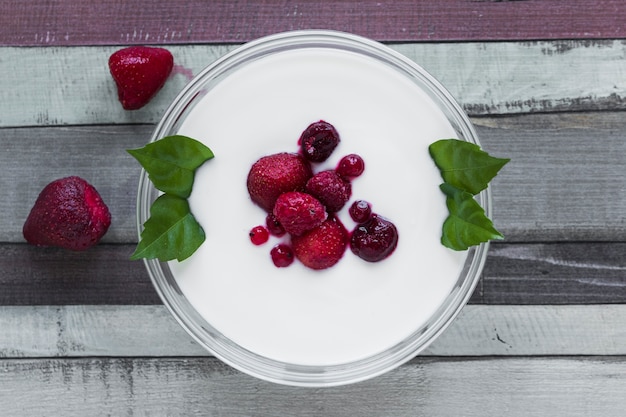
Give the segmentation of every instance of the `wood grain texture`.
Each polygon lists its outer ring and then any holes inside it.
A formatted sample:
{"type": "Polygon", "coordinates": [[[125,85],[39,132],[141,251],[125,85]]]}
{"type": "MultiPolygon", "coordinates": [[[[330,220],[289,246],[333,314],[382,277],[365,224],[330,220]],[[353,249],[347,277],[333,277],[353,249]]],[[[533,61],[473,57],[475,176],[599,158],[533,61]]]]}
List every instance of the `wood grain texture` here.
{"type": "MultiPolygon", "coordinates": [[[[626,110],[626,40],[563,41],[467,43],[392,44],[392,47],[427,70],[445,86],[471,116],[541,112],[612,110],[626,110]]],[[[107,65],[108,57],[119,47],[82,47],[0,48],[0,74],[0,127],[43,126],[53,125],[155,123],[161,118],[166,108],[188,82],[191,76],[236,47],[221,45],[201,45],[185,46],[169,45],[176,64],[174,72],[164,87],[146,107],[136,111],[124,111],[118,101],[116,89],[107,65]]]]}
{"type": "Polygon", "coordinates": [[[40,359],[8,360],[0,362],[0,403],[6,417],[55,416],[188,416],[192,415],[227,416],[373,416],[439,416],[462,415],[468,417],[508,416],[515,417],[540,417],[553,415],[618,417],[623,415],[626,363],[625,357],[571,358],[565,357],[515,358],[420,358],[378,378],[358,384],[324,389],[311,389],[282,386],[263,382],[234,371],[212,358],[156,359],[145,358],[123,359],[99,358],[75,359],[40,359]]]}
{"type": "Polygon", "coordinates": [[[130,43],[145,44],[216,42],[242,42],[280,31],[319,28],[347,31],[385,41],[421,41],[606,38],[626,38],[626,5],[620,0],[595,0],[593,4],[580,0],[571,0],[565,3],[557,0],[529,1],[483,1],[449,0],[445,2],[419,1],[356,1],[352,0],[311,2],[276,0],[238,1],[186,1],[184,8],[174,2],[146,0],[120,3],[111,0],[99,1],[90,0],[77,4],[70,0],[63,0],[52,2],[3,0],[3,12],[0,16],[0,44],[5,45],[30,46],[39,45],[85,45],[130,43]]]}
{"type": "MultiPolygon", "coordinates": [[[[469,302],[473,304],[502,305],[510,304],[527,305],[599,304],[626,304],[626,267],[622,258],[626,250],[626,243],[612,242],[521,244],[492,244],[481,279],[469,302]]],[[[129,256],[135,248],[133,244],[114,245],[102,244],[85,252],[75,253],[53,248],[38,248],[23,244],[1,244],[0,249],[0,306],[121,305],[154,305],[161,304],[142,262],[130,261],[129,256]]]]}
{"type": "MultiPolygon", "coordinates": [[[[78,305],[74,306],[0,306],[0,358],[8,359],[23,358],[87,357],[188,357],[211,356],[206,350],[186,333],[164,306],[99,306],[78,305]]],[[[451,325],[419,356],[478,357],[502,356],[615,355],[626,355],[626,334],[623,330],[623,324],[626,320],[626,305],[517,306],[467,305],[451,325]]]]}
{"type": "MultiPolygon", "coordinates": [[[[626,154],[625,122],[622,111],[546,115],[539,114],[531,115],[473,119],[484,148],[496,156],[513,158],[493,182],[494,221],[509,242],[589,241],[621,241],[626,234],[626,184],[623,178],[624,158],[626,154]]],[[[149,125],[112,125],[108,126],[68,126],[0,129],[0,163],[5,173],[0,179],[0,190],[6,198],[0,199],[0,242],[23,242],[21,228],[40,190],[52,180],[69,175],[79,175],[93,183],[111,210],[113,218],[112,226],[103,241],[107,243],[132,243],[137,241],[135,214],[136,191],[140,170],[138,164],[124,149],[143,146],[149,139],[153,127],[149,125]]]]}

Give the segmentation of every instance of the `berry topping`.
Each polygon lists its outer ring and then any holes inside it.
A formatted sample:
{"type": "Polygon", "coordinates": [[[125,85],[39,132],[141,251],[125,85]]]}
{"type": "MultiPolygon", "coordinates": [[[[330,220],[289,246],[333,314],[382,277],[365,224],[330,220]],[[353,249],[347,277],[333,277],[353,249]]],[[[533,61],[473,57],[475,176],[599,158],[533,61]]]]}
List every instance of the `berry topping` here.
{"type": "Polygon", "coordinates": [[[343,157],[339,162],[337,166],[336,170],[338,174],[345,178],[352,178],[360,176],[364,172],[365,166],[363,159],[359,155],[355,154],[350,154],[343,157]]]}
{"type": "Polygon", "coordinates": [[[279,244],[271,249],[270,254],[273,262],[276,267],[286,267],[292,264],[294,258],[294,254],[292,249],[289,245],[285,244],[279,244]]]}
{"type": "Polygon", "coordinates": [[[279,237],[283,236],[286,232],[282,225],[273,213],[269,213],[266,217],[266,226],[270,234],[274,236],[279,237]]]}
{"type": "Polygon", "coordinates": [[[301,234],[318,226],[327,218],[327,214],[323,205],[314,197],[308,194],[301,192],[294,191],[281,194],[276,201],[273,212],[276,218],[287,232],[296,236],[301,234]]]}
{"type": "Polygon", "coordinates": [[[97,191],[93,186],[80,177],[73,176],[56,180],[48,184],[40,193],[23,227],[23,235],[28,243],[39,246],[55,246],[77,251],[85,250],[97,244],[102,237],[107,231],[111,222],[110,212],[97,191]]]}
{"type": "Polygon", "coordinates": [[[260,245],[266,243],[269,239],[269,232],[267,228],[263,226],[259,225],[254,227],[250,230],[249,235],[251,242],[255,245],[260,245]]]}
{"type": "Polygon", "coordinates": [[[333,170],[322,171],[314,175],[307,183],[304,190],[317,198],[326,208],[329,213],[336,212],[344,206],[351,196],[351,183],[342,178],[338,173],[333,170]]]}
{"type": "Polygon", "coordinates": [[[278,196],[286,192],[293,191],[303,191],[306,183],[312,175],[310,164],[300,155],[293,153],[287,153],[285,152],[262,157],[253,164],[249,172],[247,179],[247,186],[249,194],[252,200],[266,211],[271,212],[278,196]]]}
{"type": "Polygon", "coordinates": [[[312,269],[319,270],[328,268],[336,264],[344,254],[348,239],[348,234],[343,225],[333,217],[331,217],[315,228],[300,236],[292,236],[292,245],[295,256],[306,266],[312,269]]]}
{"type": "Polygon", "coordinates": [[[110,71],[118,90],[118,97],[124,109],[129,110],[139,109],[148,103],[164,85],[173,68],[173,56],[169,51],[163,48],[140,46],[133,46],[116,51],[110,57],[108,63],[110,71]]]}
{"type": "Polygon", "coordinates": [[[299,141],[302,153],[306,159],[312,162],[323,162],[330,156],[340,141],[339,135],[333,125],[322,120],[308,126],[301,134],[299,141]]]}
{"type": "Polygon", "coordinates": [[[350,245],[353,253],[366,261],[373,262],[378,262],[388,257],[396,248],[398,241],[398,231],[394,224],[388,220],[374,213],[366,222],[356,227],[352,234],[350,245]]]}
{"type": "Polygon", "coordinates": [[[349,207],[349,213],[352,219],[357,223],[363,223],[367,221],[370,217],[372,213],[372,209],[370,204],[364,200],[357,200],[349,207]]]}

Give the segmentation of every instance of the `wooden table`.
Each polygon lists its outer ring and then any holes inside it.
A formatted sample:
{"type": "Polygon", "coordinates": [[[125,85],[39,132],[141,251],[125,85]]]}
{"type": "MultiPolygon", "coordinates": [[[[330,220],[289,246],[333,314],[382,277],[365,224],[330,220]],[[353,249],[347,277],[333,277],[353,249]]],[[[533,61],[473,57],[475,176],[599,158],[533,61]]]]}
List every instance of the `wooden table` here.
{"type": "Polygon", "coordinates": [[[434,1],[211,1],[71,1],[1,0],[0,11],[0,309],[0,416],[287,416],[623,416],[626,405],[626,187],[626,4],[622,0],[434,1]],[[513,159],[493,183],[494,220],[507,239],[492,246],[480,284],[457,321],[422,355],[386,375],[359,384],[323,389],[294,388],[266,383],[235,371],[201,350],[172,319],[154,291],[142,263],[127,260],[136,243],[135,198],[140,169],[125,150],[145,144],[168,103],[199,70],[243,42],[278,31],[310,28],[340,29],[382,41],[416,61],[448,87],[471,116],[486,151],[513,159]],[[81,254],[26,245],[20,229],[39,191],[51,180],[70,175],[80,175],[96,186],[112,211],[113,225],[99,246],[81,254]],[[159,95],[145,108],[131,113],[120,108],[106,62],[113,51],[130,44],[165,45],[175,55],[175,72],[159,95]]]}

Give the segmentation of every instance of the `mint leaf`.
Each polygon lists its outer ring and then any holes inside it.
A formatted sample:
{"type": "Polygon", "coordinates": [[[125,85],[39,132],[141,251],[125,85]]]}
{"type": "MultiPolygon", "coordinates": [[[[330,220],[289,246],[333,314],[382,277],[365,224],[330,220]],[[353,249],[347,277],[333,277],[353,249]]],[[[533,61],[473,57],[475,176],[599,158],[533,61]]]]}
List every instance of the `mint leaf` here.
{"type": "Polygon", "coordinates": [[[477,145],[472,143],[456,139],[443,139],[433,143],[429,147],[429,152],[432,158],[439,169],[445,182],[475,195],[487,187],[489,182],[510,159],[496,158],[491,156],[477,145]]]}
{"type": "Polygon", "coordinates": [[[157,258],[162,261],[176,260],[181,261],[191,256],[204,241],[205,237],[204,231],[192,214],[187,200],[170,194],[164,194],[155,200],[150,209],[150,217],[144,224],[144,229],[141,234],[141,239],[135,251],[131,256],[132,261],[142,258],[153,259],[157,258]]]}
{"type": "Polygon", "coordinates": [[[214,157],[213,152],[199,141],[182,135],[175,135],[166,137],[148,144],[142,148],[127,150],[127,152],[135,158],[148,173],[149,178],[156,188],[166,193],[185,198],[189,197],[193,184],[195,170],[207,160],[214,157]]]}
{"type": "Polygon", "coordinates": [[[503,239],[503,235],[495,229],[491,220],[486,216],[484,211],[471,193],[457,188],[449,184],[445,183],[439,186],[446,196],[446,204],[448,208],[449,214],[443,225],[441,243],[448,248],[459,251],[465,250],[472,246],[494,239],[503,239]]]}

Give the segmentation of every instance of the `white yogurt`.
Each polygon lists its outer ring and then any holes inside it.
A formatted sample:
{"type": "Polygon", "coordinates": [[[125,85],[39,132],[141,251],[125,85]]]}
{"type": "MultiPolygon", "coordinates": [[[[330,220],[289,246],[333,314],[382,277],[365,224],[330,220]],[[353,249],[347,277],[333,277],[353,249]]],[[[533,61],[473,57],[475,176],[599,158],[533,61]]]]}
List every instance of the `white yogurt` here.
{"type": "Polygon", "coordinates": [[[210,91],[183,122],[179,132],[202,141],[214,151],[216,157],[198,169],[190,203],[192,211],[206,232],[207,240],[189,260],[169,264],[183,293],[202,316],[221,333],[244,348],[271,359],[301,365],[334,365],[362,359],[389,349],[423,325],[447,297],[459,275],[467,253],[448,250],[440,244],[441,226],[447,214],[444,197],[437,186],[443,181],[428,153],[428,145],[438,139],[456,137],[455,131],[435,104],[416,85],[376,60],[347,52],[317,49],[282,52],[251,63],[226,78],[210,91]],[[245,183],[250,166],[261,156],[284,151],[297,151],[299,134],[312,122],[322,119],[334,124],[342,140],[327,163],[315,166],[315,171],[335,166],[339,159],[350,152],[363,156],[366,166],[364,174],[353,181],[353,196],[339,216],[349,231],[355,226],[346,209],[356,199],[365,199],[373,204],[373,211],[392,220],[399,230],[399,245],[390,258],[376,264],[366,263],[347,250],[339,264],[319,272],[307,269],[296,261],[288,268],[276,268],[269,257],[270,248],[284,239],[273,238],[265,245],[253,246],[247,234],[254,225],[264,224],[265,212],[250,201],[245,183]]]}

